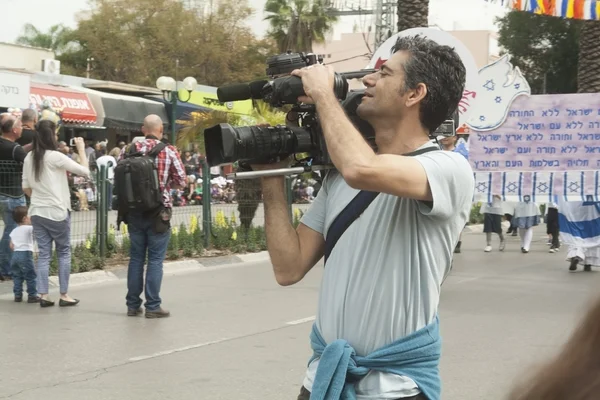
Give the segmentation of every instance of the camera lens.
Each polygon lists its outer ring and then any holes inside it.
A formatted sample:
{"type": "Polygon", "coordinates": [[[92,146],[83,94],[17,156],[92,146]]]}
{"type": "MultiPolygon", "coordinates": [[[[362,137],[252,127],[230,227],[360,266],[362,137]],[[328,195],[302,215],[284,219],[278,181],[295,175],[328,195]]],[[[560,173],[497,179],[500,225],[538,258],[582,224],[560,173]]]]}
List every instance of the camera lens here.
{"type": "Polygon", "coordinates": [[[253,126],[245,127],[233,127],[228,124],[222,124],[206,129],[204,133],[205,138],[206,156],[208,164],[212,166],[232,163],[238,161],[244,161],[267,162],[274,157],[285,156],[295,153],[310,152],[313,147],[311,136],[309,132],[301,128],[293,128],[284,126],[266,127],[253,126]]]}

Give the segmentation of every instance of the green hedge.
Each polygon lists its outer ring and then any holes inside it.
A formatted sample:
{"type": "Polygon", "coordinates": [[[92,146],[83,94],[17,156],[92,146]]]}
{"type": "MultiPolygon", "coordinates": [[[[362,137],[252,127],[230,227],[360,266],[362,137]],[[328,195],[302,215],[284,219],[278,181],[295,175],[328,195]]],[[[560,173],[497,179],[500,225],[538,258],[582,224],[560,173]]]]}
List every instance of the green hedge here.
{"type": "MultiPolygon", "coordinates": [[[[214,223],[211,228],[211,250],[235,253],[252,253],[266,250],[266,240],[264,228],[252,226],[246,231],[238,225],[234,215],[228,218],[221,212],[217,212],[214,223]]],[[[84,272],[104,269],[107,264],[126,263],[129,256],[130,242],[126,225],[122,225],[122,237],[120,244],[116,239],[116,233],[114,227],[110,228],[107,240],[106,259],[100,258],[96,236],[89,235],[85,242],[78,244],[72,251],[72,273],[84,272]]],[[[196,216],[192,216],[189,223],[173,227],[167,251],[167,260],[205,256],[204,241],[204,234],[202,230],[202,222],[196,216]]],[[[483,223],[483,216],[479,213],[480,205],[479,203],[472,206],[469,224],[478,224],[483,223]]],[[[298,227],[303,214],[301,210],[295,208],[293,218],[293,226],[298,227]]],[[[54,253],[50,268],[51,275],[56,275],[58,267],[56,253],[54,253]]]]}

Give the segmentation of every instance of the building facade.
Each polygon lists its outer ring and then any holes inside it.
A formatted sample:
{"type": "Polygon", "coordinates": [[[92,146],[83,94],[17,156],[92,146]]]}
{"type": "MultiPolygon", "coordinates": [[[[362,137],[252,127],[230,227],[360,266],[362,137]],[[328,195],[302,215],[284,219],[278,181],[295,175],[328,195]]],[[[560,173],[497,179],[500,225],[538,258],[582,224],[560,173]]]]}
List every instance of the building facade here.
{"type": "Polygon", "coordinates": [[[23,70],[39,72],[46,70],[47,72],[52,68],[52,64],[59,65],[55,60],[55,55],[52,50],[33,47],[7,43],[0,43],[0,68],[23,70]]]}

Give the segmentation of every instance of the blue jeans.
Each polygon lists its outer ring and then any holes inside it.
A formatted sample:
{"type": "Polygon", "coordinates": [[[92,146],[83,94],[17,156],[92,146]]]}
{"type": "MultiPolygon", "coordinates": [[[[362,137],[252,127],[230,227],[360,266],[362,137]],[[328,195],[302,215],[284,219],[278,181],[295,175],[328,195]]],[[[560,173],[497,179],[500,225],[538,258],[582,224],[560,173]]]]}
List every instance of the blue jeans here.
{"type": "Polygon", "coordinates": [[[155,233],[153,229],[155,224],[153,219],[139,214],[130,213],[128,217],[128,229],[131,243],[130,254],[130,260],[128,268],[128,292],[126,298],[126,304],[129,309],[138,309],[142,304],[141,295],[144,290],[144,265],[147,257],[147,265],[145,287],[145,296],[146,300],[145,307],[147,311],[157,311],[161,305],[160,291],[163,274],[163,264],[171,234],[170,229],[163,233],[155,233]]]}
{"type": "Polygon", "coordinates": [[[25,206],[26,204],[25,195],[18,198],[14,198],[0,195],[0,207],[2,210],[4,225],[4,231],[1,239],[0,240],[0,275],[11,276],[11,267],[12,251],[10,248],[10,233],[17,227],[17,223],[13,219],[12,213],[14,209],[19,206],[25,206]]]}
{"type": "Polygon", "coordinates": [[[15,297],[22,297],[23,293],[23,286],[24,280],[27,284],[27,292],[29,297],[37,297],[36,280],[36,273],[33,261],[33,253],[30,251],[17,251],[13,253],[11,264],[13,281],[14,287],[14,293],[15,297]]]}
{"type": "Polygon", "coordinates": [[[52,246],[54,242],[56,250],[58,262],[58,273],[60,289],[60,294],[67,294],[71,270],[71,253],[70,230],[71,226],[69,213],[64,221],[55,221],[34,215],[31,218],[35,239],[37,242],[39,254],[37,264],[38,284],[39,294],[49,294],[49,272],[52,256],[52,246]]]}

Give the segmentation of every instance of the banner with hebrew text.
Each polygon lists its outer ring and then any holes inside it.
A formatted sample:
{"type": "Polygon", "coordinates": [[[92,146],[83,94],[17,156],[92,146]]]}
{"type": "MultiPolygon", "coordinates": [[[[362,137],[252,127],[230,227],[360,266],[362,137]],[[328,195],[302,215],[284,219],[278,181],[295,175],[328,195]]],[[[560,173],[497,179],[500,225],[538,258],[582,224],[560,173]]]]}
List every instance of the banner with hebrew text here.
{"type": "Polygon", "coordinates": [[[506,121],[498,128],[492,131],[471,133],[469,143],[469,160],[475,172],[476,186],[475,191],[476,199],[486,201],[493,195],[497,194],[510,201],[520,201],[527,195],[541,202],[550,201],[555,194],[566,201],[599,201],[600,139],[600,94],[565,94],[561,95],[539,95],[517,98],[512,104],[506,121]]]}

